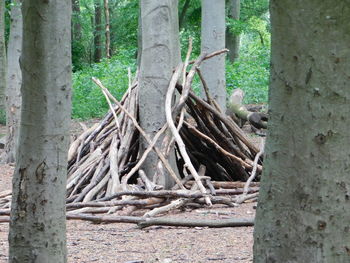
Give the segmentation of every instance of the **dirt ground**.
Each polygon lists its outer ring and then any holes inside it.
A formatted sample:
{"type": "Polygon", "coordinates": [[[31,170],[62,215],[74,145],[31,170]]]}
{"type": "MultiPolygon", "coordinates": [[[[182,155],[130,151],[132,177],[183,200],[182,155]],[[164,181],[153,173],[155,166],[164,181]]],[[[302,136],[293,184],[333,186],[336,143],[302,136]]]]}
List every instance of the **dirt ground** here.
{"type": "MultiPolygon", "coordinates": [[[[68,262],[73,263],[92,262],[115,263],[147,263],[158,262],[162,263],[179,262],[200,263],[204,262],[233,263],[245,263],[252,262],[253,227],[223,228],[216,229],[202,228],[152,227],[142,230],[131,224],[93,224],[89,222],[68,220],[67,225],[68,262]]],[[[211,208],[205,208],[193,211],[179,211],[169,215],[174,217],[212,219],[235,217],[251,217],[255,215],[254,203],[248,203],[235,208],[229,208],[218,206],[211,208]],[[209,211],[216,212],[224,211],[224,213],[208,213],[209,211]]],[[[8,261],[8,238],[8,223],[0,223],[0,263],[8,261]]],[[[11,189],[11,182],[13,167],[8,165],[0,165],[0,191],[11,189]]],[[[79,132],[79,124],[75,123],[72,128],[75,132],[79,132]]],[[[4,131],[4,127],[0,127],[0,134],[4,131]]]]}

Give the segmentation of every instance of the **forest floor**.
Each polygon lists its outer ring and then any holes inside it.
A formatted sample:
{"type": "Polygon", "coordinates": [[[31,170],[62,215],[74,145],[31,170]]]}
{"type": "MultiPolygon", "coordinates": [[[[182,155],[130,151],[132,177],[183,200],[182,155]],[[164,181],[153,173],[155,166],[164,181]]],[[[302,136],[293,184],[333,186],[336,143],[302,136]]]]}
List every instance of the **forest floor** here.
{"type": "MultiPolygon", "coordinates": [[[[207,262],[230,263],[245,263],[252,262],[253,232],[253,227],[221,228],[211,228],[199,227],[195,228],[173,227],[150,227],[143,230],[138,229],[134,224],[117,223],[113,224],[94,224],[90,222],[67,220],[67,229],[68,262],[73,263],[91,262],[116,263],[138,262],[151,263],[155,262],[164,263],[176,263],[180,262],[197,263],[207,262]]],[[[168,216],[186,218],[219,219],[232,217],[241,218],[249,218],[255,215],[255,203],[247,203],[234,208],[217,206],[189,211],[175,211],[168,216]],[[224,211],[224,213],[209,213],[209,211],[216,212],[224,211]]],[[[8,242],[7,238],[9,228],[7,223],[0,223],[0,263],[8,262],[8,242]]],[[[14,167],[10,165],[0,165],[0,191],[11,189],[11,180],[14,167]]],[[[72,126],[72,134],[79,134],[80,124],[75,121],[72,126]]],[[[0,125],[0,136],[5,133],[5,127],[0,125]]],[[[92,124],[84,122],[88,126],[92,124]]]]}

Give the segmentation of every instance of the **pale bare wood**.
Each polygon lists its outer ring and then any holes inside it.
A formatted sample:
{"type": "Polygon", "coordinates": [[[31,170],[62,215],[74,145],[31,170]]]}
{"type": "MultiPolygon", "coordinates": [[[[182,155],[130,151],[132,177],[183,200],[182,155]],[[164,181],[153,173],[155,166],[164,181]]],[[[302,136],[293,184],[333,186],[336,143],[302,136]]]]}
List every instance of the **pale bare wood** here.
{"type": "MultiPolygon", "coordinates": [[[[250,176],[245,184],[243,193],[242,195],[237,197],[236,202],[237,203],[239,204],[244,202],[244,201],[248,200],[247,196],[250,184],[255,179],[256,175],[257,167],[259,159],[263,153],[264,151],[264,139],[261,139],[261,146],[260,150],[255,157],[254,162],[254,167],[252,172],[250,176]]],[[[257,197],[255,196],[251,197],[253,198],[257,197]]]]}
{"type": "Polygon", "coordinates": [[[8,216],[0,216],[0,223],[9,223],[10,221],[10,217],[8,216]]]}
{"type": "Polygon", "coordinates": [[[5,190],[1,192],[0,193],[0,198],[6,197],[7,196],[12,195],[12,191],[10,190],[5,190]]]}
{"type": "Polygon", "coordinates": [[[187,199],[179,198],[181,199],[174,200],[169,204],[158,208],[154,208],[154,209],[150,211],[145,213],[143,217],[153,217],[160,214],[168,212],[174,209],[177,209],[181,207],[191,200],[192,199],[187,199]]]}
{"type": "MultiPolygon", "coordinates": [[[[179,150],[185,162],[186,167],[190,170],[191,173],[199,187],[199,188],[204,195],[206,195],[207,191],[203,185],[196,170],[191,162],[189,155],[187,153],[185,145],[176,127],[172,118],[171,106],[171,102],[175,88],[176,83],[179,75],[181,71],[181,67],[177,67],[177,68],[170,82],[168,90],[166,97],[166,105],[165,109],[167,122],[170,129],[178,145],[179,150]]],[[[205,198],[208,205],[212,205],[209,196],[206,196],[205,198]]],[[[184,97],[182,96],[179,101],[177,108],[183,106],[181,99],[184,97]]]]}
{"type": "MultiPolygon", "coordinates": [[[[126,114],[132,121],[135,126],[146,140],[149,145],[153,144],[152,143],[149,137],[139,125],[135,118],[131,115],[130,114],[121,103],[117,101],[107,89],[102,85],[101,81],[95,78],[93,78],[93,80],[100,88],[105,90],[108,95],[113,101],[113,102],[117,104],[121,110],[123,110],[126,114]]],[[[153,148],[161,160],[171,176],[172,176],[176,183],[180,184],[181,182],[171,167],[169,163],[159,149],[155,146],[153,146],[153,148]]]]}
{"type": "Polygon", "coordinates": [[[91,127],[83,132],[70,146],[68,153],[68,162],[69,162],[76,156],[78,147],[80,146],[82,142],[86,139],[89,134],[96,129],[99,124],[97,123],[91,127]]]}

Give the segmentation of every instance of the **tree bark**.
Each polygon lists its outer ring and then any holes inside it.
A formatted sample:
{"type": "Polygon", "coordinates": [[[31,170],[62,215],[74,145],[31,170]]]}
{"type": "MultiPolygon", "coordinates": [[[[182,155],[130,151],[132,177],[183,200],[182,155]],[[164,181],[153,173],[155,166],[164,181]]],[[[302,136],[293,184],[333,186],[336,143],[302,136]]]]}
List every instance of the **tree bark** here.
{"type": "Polygon", "coordinates": [[[270,113],[264,170],[261,184],[254,237],[254,262],[350,262],[350,230],[349,226],[350,210],[350,187],[349,182],[350,162],[349,131],[350,121],[349,116],[350,93],[348,84],[349,80],[350,56],[349,44],[350,40],[350,6],[348,1],[334,0],[317,1],[287,0],[272,0],[270,4],[272,31],[272,56],[271,79],[269,107],[270,113]]]}
{"type": "MultiPolygon", "coordinates": [[[[174,68],[181,60],[180,55],[178,25],[178,15],[177,10],[178,1],[170,0],[163,1],[157,0],[149,1],[141,0],[142,54],[140,72],[139,108],[140,120],[140,125],[152,138],[166,122],[165,113],[165,99],[168,86],[174,68]]],[[[158,156],[152,152],[148,156],[145,162],[143,169],[148,177],[152,179],[157,167],[158,156]]],[[[172,186],[173,180],[167,175],[161,177],[159,183],[168,187],[172,186]]],[[[175,155],[173,152],[169,159],[174,170],[176,168],[175,159],[175,155]]],[[[145,150],[148,146],[143,140],[141,147],[145,150]]],[[[160,138],[156,146],[160,148],[162,138],[160,138]]]]}
{"type": "Polygon", "coordinates": [[[139,71],[141,66],[142,50],[142,23],[141,10],[141,6],[139,7],[138,20],[138,27],[137,38],[138,42],[137,59],[137,65],[139,71]]]}
{"type": "Polygon", "coordinates": [[[94,0],[95,14],[95,18],[94,23],[95,27],[94,34],[94,62],[97,63],[101,61],[102,57],[102,36],[101,38],[103,28],[102,27],[102,15],[101,0],[94,0]]]}
{"type": "Polygon", "coordinates": [[[5,113],[5,94],[7,79],[6,81],[7,75],[6,71],[7,65],[6,58],[5,37],[5,1],[1,1],[0,6],[0,114],[5,113]]]}
{"type": "Polygon", "coordinates": [[[110,21],[109,6],[109,2],[108,0],[104,0],[104,5],[105,23],[105,46],[106,58],[109,59],[111,58],[110,45],[110,21]]]}
{"type": "MultiPolygon", "coordinates": [[[[208,53],[225,48],[225,0],[219,0],[215,1],[209,0],[202,0],[202,10],[201,53],[208,53]]],[[[203,62],[201,69],[209,90],[209,93],[213,99],[217,101],[223,112],[225,112],[226,106],[226,92],[225,69],[225,55],[223,54],[203,62]]]]}
{"type": "Polygon", "coordinates": [[[13,186],[9,240],[9,262],[66,262],[65,207],[67,154],[69,139],[69,131],[71,88],[71,0],[49,1],[25,0],[22,5],[23,21],[23,47],[21,59],[21,66],[23,74],[22,94],[23,98],[19,142],[21,146],[18,151],[17,162],[13,180],[13,186]]]}
{"type": "Polygon", "coordinates": [[[73,28],[72,26],[73,33],[73,37],[74,41],[78,41],[81,40],[82,36],[82,28],[80,14],[81,13],[80,8],[80,0],[72,0],[72,12],[73,10],[72,16],[72,20],[73,28]]]}
{"type": "MultiPolygon", "coordinates": [[[[229,50],[228,55],[229,60],[232,64],[239,56],[240,36],[241,35],[231,32],[227,27],[226,32],[226,46],[229,50]]],[[[240,18],[240,0],[229,0],[228,13],[228,17],[237,20],[241,19],[240,18]]]]}
{"type": "Polygon", "coordinates": [[[8,47],[8,86],[6,92],[6,101],[7,131],[5,147],[5,154],[4,158],[6,163],[12,163],[16,161],[16,153],[17,147],[21,113],[21,94],[22,74],[19,62],[22,50],[22,34],[23,28],[22,24],[23,22],[21,8],[21,0],[13,0],[13,4],[11,10],[11,23],[8,47]]]}

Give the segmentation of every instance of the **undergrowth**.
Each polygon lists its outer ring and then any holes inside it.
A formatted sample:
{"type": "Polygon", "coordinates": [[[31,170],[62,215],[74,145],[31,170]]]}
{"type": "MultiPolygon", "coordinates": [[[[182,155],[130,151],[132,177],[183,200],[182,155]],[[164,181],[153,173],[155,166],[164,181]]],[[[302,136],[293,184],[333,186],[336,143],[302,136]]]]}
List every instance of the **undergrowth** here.
{"type": "MultiPolygon", "coordinates": [[[[104,60],[100,63],[89,66],[85,66],[82,70],[76,71],[73,75],[73,100],[72,117],[84,120],[97,117],[102,117],[108,110],[108,105],[101,91],[91,80],[92,77],[99,78],[102,82],[119,101],[128,87],[128,69],[130,66],[133,73],[136,71],[136,61],[134,58],[134,51],[122,50],[110,60],[104,60]]],[[[270,48],[269,42],[263,44],[258,41],[253,41],[247,36],[242,38],[242,43],[240,52],[240,56],[234,64],[227,61],[226,66],[226,85],[228,94],[231,94],[233,89],[238,88],[244,90],[245,94],[244,103],[250,104],[257,103],[266,103],[268,95],[270,48]]],[[[198,93],[200,89],[199,81],[196,77],[193,84],[193,89],[198,93]]]]}

